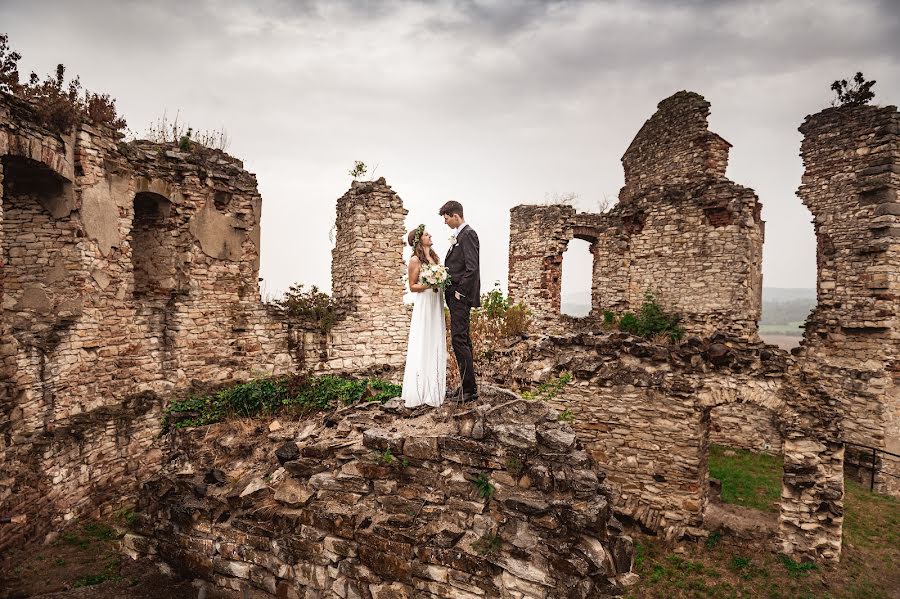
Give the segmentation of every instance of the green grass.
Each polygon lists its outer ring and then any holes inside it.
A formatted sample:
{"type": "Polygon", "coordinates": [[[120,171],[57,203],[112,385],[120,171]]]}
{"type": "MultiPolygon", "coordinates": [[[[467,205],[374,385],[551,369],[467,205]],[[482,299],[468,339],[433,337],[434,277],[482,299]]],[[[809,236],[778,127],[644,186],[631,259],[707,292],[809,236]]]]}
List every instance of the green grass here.
{"type": "Polygon", "coordinates": [[[223,389],[214,394],[194,396],[171,403],[166,409],[164,432],[170,427],[181,428],[212,424],[231,418],[242,418],[274,414],[286,409],[305,411],[318,411],[330,409],[340,404],[349,404],[365,400],[383,402],[401,395],[402,387],[379,379],[357,379],[328,375],[320,376],[300,375],[259,379],[223,389]]]}
{"type": "Polygon", "coordinates": [[[106,563],[102,572],[88,574],[81,577],[74,582],[74,587],[77,588],[97,585],[106,582],[120,580],[121,578],[119,571],[121,564],[118,558],[110,558],[106,563]]]}
{"type": "Polygon", "coordinates": [[[722,501],[764,511],[778,513],[777,503],[781,496],[782,457],[739,450],[733,450],[717,445],[710,445],[709,456],[709,475],[721,481],[722,485],[722,501]],[[735,455],[725,455],[726,450],[735,455]]]}
{"type": "MultiPolygon", "coordinates": [[[[900,548],[900,499],[871,492],[867,488],[853,481],[845,481],[845,495],[844,542],[860,549],[878,549],[886,546],[900,548]]],[[[900,570],[900,560],[896,563],[900,570]]]]}
{"type": "MultiPolygon", "coordinates": [[[[900,499],[870,493],[866,488],[852,481],[846,481],[843,547],[841,562],[835,566],[799,562],[773,551],[767,542],[751,542],[714,531],[703,543],[684,544],[676,552],[672,546],[659,538],[635,534],[635,570],[641,577],[640,583],[626,591],[629,599],[718,598],[787,599],[895,599],[900,593],[900,499]]],[[[733,449],[725,456],[726,448],[713,446],[710,451],[709,467],[711,475],[722,480],[724,501],[773,512],[772,502],[778,499],[782,467],[780,457],[733,449]]]]}
{"type": "Polygon", "coordinates": [[[107,541],[115,539],[120,536],[115,530],[105,524],[93,523],[89,523],[77,528],[63,533],[60,537],[61,542],[67,545],[77,546],[82,549],[87,549],[93,542],[100,541],[107,541]]]}

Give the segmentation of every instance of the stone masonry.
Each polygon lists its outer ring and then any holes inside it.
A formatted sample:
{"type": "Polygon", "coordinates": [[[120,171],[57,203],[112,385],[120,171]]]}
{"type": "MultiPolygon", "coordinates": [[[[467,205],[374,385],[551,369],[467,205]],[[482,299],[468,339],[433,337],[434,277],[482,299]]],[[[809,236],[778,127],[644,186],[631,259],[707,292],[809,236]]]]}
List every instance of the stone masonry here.
{"type": "Polygon", "coordinates": [[[328,337],[303,323],[287,322],[277,310],[260,302],[258,283],[261,200],[254,175],[244,170],[241,162],[221,152],[197,146],[182,152],[174,144],[120,143],[115,132],[85,124],[66,136],[41,128],[30,106],[12,96],[0,96],[0,239],[2,243],[0,362],[0,512],[29,514],[29,525],[0,529],[0,551],[10,544],[39,539],[65,520],[132,496],[138,480],[159,467],[161,453],[155,445],[166,400],[186,392],[194,383],[219,384],[307,368],[349,371],[366,367],[396,366],[404,344],[397,331],[406,326],[402,284],[402,203],[381,180],[361,189],[357,183],[339,203],[337,248],[334,253],[336,286],[349,291],[343,319],[328,337]],[[392,284],[379,280],[360,252],[377,249],[378,268],[398,280],[392,284]],[[377,211],[383,220],[358,218],[368,211],[377,211]],[[366,352],[358,352],[355,344],[364,337],[366,352]],[[368,284],[383,286],[371,294],[368,284]]]}
{"type": "Polygon", "coordinates": [[[335,299],[344,307],[345,315],[331,333],[328,366],[333,369],[351,371],[380,366],[402,368],[405,362],[405,350],[409,328],[409,313],[402,302],[405,290],[403,253],[406,232],[405,223],[406,212],[399,197],[381,177],[376,181],[354,181],[350,189],[337,203],[336,238],[332,264],[332,285],[335,299]]]}
{"type": "MultiPolygon", "coordinates": [[[[818,246],[817,307],[809,318],[798,356],[805,376],[827,389],[841,403],[845,440],[900,454],[900,197],[900,115],[894,106],[880,107],[866,106],[827,109],[806,119],[800,129],[804,136],[801,149],[805,170],[798,195],[813,214],[818,246]]],[[[875,486],[880,491],[900,496],[900,459],[877,454],[875,486]]],[[[847,445],[848,466],[862,479],[870,477],[871,450],[847,445]]]]}
{"type": "MultiPolygon", "coordinates": [[[[532,385],[570,370],[576,379],[551,404],[571,411],[581,448],[550,407],[511,398],[435,420],[376,406],[354,407],[306,428],[272,432],[279,449],[224,437],[205,447],[198,432],[175,433],[168,448],[158,438],[164,404],[201,384],[223,384],[295,370],[388,372],[402,364],[409,316],[402,299],[404,208],[386,181],[356,182],[338,201],[332,278],[341,318],[327,335],[260,302],[258,284],[261,201],[254,176],[224,152],[141,141],[122,144],[114,132],[86,124],[65,135],[45,130],[26,103],[0,95],[0,514],[25,513],[29,524],[0,528],[0,548],[42,539],[64,521],[131,499],[143,481],[141,536],[130,537],[132,553],[155,553],[221,586],[282,596],[553,597],[560,587],[584,597],[618,593],[631,568],[631,547],[610,510],[669,536],[701,536],[708,497],[707,452],[710,441],[782,452],[784,462],[778,533],[780,551],[831,563],[840,559],[845,455],[849,474],[865,475],[866,451],[844,441],[900,453],[900,305],[900,118],[895,107],[833,108],[807,118],[802,127],[805,174],[798,194],[814,215],[818,246],[818,306],[809,319],[801,348],[791,355],[759,342],[763,226],[755,193],[725,178],[729,144],[707,128],[709,104],[696,93],[680,92],[661,102],[622,157],[625,179],[617,207],[605,214],[582,214],[567,206],[518,206],[511,211],[509,294],[530,307],[539,332],[497,351],[481,373],[505,385],[532,385]],[[687,337],[675,345],[636,338],[598,326],[603,312],[638,311],[647,290],[681,318],[687,337]],[[588,240],[594,257],[591,316],[583,320],[559,314],[562,252],[573,238],[588,240]],[[485,502],[475,492],[481,472],[497,493],[485,502]],[[729,422],[743,422],[729,439],[729,422]]],[[[873,479],[879,491],[900,493],[898,462],[881,455],[873,479]]]]}
{"type": "Polygon", "coordinates": [[[633,546],[610,510],[611,491],[593,460],[579,446],[575,435],[548,405],[485,390],[486,403],[475,408],[409,412],[396,399],[383,406],[372,404],[352,407],[308,421],[275,426],[267,441],[261,421],[254,432],[222,423],[207,430],[179,431],[170,438],[170,461],[159,477],[147,482],[141,495],[136,532],[124,541],[133,556],[155,555],[183,573],[255,597],[307,598],[350,597],[382,599],[455,597],[462,599],[521,598],[601,598],[622,594],[622,584],[632,581],[633,546]]]}
{"type": "Polygon", "coordinates": [[[511,210],[511,239],[509,259],[509,292],[512,299],[526,303],[544,330],[559,333],[576,330],[597,321],[606,309],[615,313],[639,310],[647,290],[666,308],[681,315],[684,328],[690,333],[708,335],[717,331],[751,339],[755,337],[761,308],[763,223],[760,218],[761,206],[753,191],[732,182],[725,176],[729,144],[708,129],[709,103],[696,93],[680,92],[660,102],[657,112],[646,122],[624,154],[625,182],[616,207],[604,214],[577,213],[571,206],[517,206],[511,210]],[[562,254],[573,237],[590,242],[593,256],[592,311],[586,321],[559,316],[562,254]]]}
{"type": "MultiPolygon", "coordinates": [[[[831,108],[808,118],[801,128],[804,138],[801,151],[806,169],[798,195],[813,213],[818,243],[818,305],[806,324],[804,341],[793,356],[754,341],[749,319],[757,313],[758,269],[734,266],[729,272],[736,277],[704,279],[712,265],[684,270],[671,239],[658,235],[657,255],[667,259],[647,272],[683,271],[688,281],[704,281],[701,295],[680,295],[700,304],[723,288],[751,291],[729,316],[711,312],[714,328],[728,333],[709,336],[702,318],[687,309],[688,337],[674,348],[638,341],[620,333],[605,333],[589,319],[579,325],[586,333],[528,339],[491,362],[495,380],[532,384],[569,369],[577,382],[561,394],[556,405],[574,411],[576,431],[595,458],[609,469],[609,479],[618,489],[617,511],[673,536],[699,534],[707,499],[707,445],[711,441],[759,450],[781,449],[784,463],[779,522],[780,549],[786,553],[832,562],[840,558],[845,453],[849,474],[864,477],[871,452],[852,443],[900,453],[900,393],[898,389],[898,287],[900,283],[900,204],[896,198],[900,179],[900,118],[895,107],[831,108]]],[[[697,114],[677,106],[695,95],[680,93],[663,102],[625,155],[626,180],[619,207],[607,215],[578,214],[564,206],[514,208],[512,234],[522,231],[524,242],[510,252],[510,287],[529,303],[552,332],[574,328],[558,315],[558,257],[569,237],[595,239],[594,309],[617,304],[602,299],[610,284],[598,279],[598,259],[616,261],[609,280],[632,279],[631,264],[609,248],[630,248],[627,243],[603,245],[604,235],[591,233],[632,209],[654,190],[678,189],[691,177],[683,169],[690,161],[684,156],[705,157],[694,164],[694,176],[715,178],[723,173],[726,146],[718,138],[700,135],[693,145],[685,139],[697,114]],[[649,132],[662,143],[649,147],[637,141],[649,132]],[[543,240],[536,234],[538,221],[546,234],[543,240]],[[657,119],[667,113],[668,127],[657,119]]],[[[743,234],[750,244],[733,244],[735,264],[756,265],[762,233],[757,202],[747,200],[743,234]]],[[[875,486],[883,492],[897,493],[897,461],[886,454],[876,456],[875,486]]],[[[666,194],[655,196],[661,208],[646,203],[631,229],[645,231],[654,211],[667,209],[666,194]]],[[[722,211],[704,209],[710,235],[727,217],[722,211]]],[[[673,230],[690,230],[679,223],[673,230]]],[[[711,247],[698,240],[694,247],[711,247]]]]}
{"type": "Polygon", "coordinates": [[[789,555],[833,562],[839,559],[843,508],[842,443],[832,441],[840,438],[840,419],[834,403],[803,384],[790,355],[773,347],[719,335],[709,338],[690,337],[677,345],[662,345],[616,331],[554,336],[536,336],[521,341],[494,356],[488,376],[509,385],[530,385],[569,371],[575,378],[550,404],[573,413],[573,427],[593,458],[603,465],[614,488],[616,512],[668,537],[701,537],[709,491],[707,464],[711,411],[736,404],[772,415],[779,437],[784,439],[784,472],[778,548],[789,555]]]}

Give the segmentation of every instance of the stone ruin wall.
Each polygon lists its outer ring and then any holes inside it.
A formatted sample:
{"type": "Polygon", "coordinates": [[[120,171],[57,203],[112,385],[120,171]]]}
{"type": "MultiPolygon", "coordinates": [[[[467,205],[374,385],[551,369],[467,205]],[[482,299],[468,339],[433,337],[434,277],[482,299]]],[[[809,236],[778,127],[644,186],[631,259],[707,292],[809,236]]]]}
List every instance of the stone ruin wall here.
{"type": "MultiPolygon", "coordinates": [[[[818,302],[795,360],[756,341],[760,305],[762,225],[756,195],[724,178],[728,144],[706,130],[707,103],[694,94],[680,93],[663,102],[622,158],[627,174],[618,207],[604,215],[579,214],[567,207],[516,207],[512,213],[509,287],[512,298],[530,305],[543,331],[559,334],[596,327],[601,309],[636,310],[650,287],[668,309],[684,314],[689,340],[672,349],[636,341],[617,333],[568,336],[550,353],[505,370],[502,359],[490,366],[505,381],[513,371],[537,380],[568,368],[578,379],[559,399],[576,414],[576,427],[586,446],[610,468],[610,480],[623,488],[616,508],[647,525],[678,535],[700,526],[707,499],[706,449],[728,420],[748,411],[760,416],[731,439],[733,446],[777,434],[783,442],[784,481],[779,534],[785,552],[836,561],[840,551],[844,451],[840,438],[899,452],[897,364],[898,208],[898,116],[895,108],[830,109],[806,119],[802,152],[806,169],[799,195],[814,215],[818,244],[818,302]],[[594,258],[592,317],[580,322],[559,317],[560,262],[567,242],[575,237],[591,241],[594,258]]],[[[366,309],[348,310],[329,337],[278,318],[259,302],[257,282],[260,201],[254,178],[221,152],[197,156],[143,143],[116,144],[113,133],[85,126],[66,138],[41,129],[26,107],[6,97],[0,103],[0,163],[3,248],[0,415],[0,513],[43,514],[26,528],[0,539],[0,548],[37,537],[64,520],[130,494],[134,484],[160,465],[161,453],[154,443],[165,399],[197,380],[222,380],[309,366],[324,370],[353,370],[400,364],[408,317],[402,307],[402,240],[404,209],[385,182],[355,183],[338,204],[338,235],[332,272],[336,290],[366,309]],[[375,333],[361,348],[356,335],[375,333]]],[[[881,458],[877,489],[896,493],[893,462],[881,458]]],[[[848,448],[848,468],[860,459],[848,448]]]]}
{"type": "Polygon", "coordinates": [[[766,344],[719,336],[703,339],[693,337],[678,345],[663,345],[622,333],[594,332],[526,339],[494,357],[489,375],[508,384],[530,384],[569,371],[575,378],[550,404],[559,410],[568,409],[573,415],[573,427],[587,450],[604,469],[615,490],[616,513],[670,537],[701,537],[709,494],[707,459],[712,413],[734,405],[769,414],[776,424],[779,438],[784,439],[784,470],[778,548],[789,555],[827,561],[839,560],[843,508],[842,445],[824,441],[840,438],[840,419],[821,397],[802,384],[791,356],[766,344]]]}
{"type": "Polygon", "coordinates": [[[328,366],[333,369],[353,371],[367,368],[389,366],[400,370],[405,363],[405,351],[409,329],[410,314],[403,304],[405,290],[403,250],[406,244],[405,209],[399,196],[381,179],[367,182],[354,181],[346,194],[337,201],[336,245],[332,252],[332,284],[334,298],[350,310],[331,333],[328,366]]]}
{"type": "Polygon", "coordinates": [[[695,93],[680,92],[659,103],[658,111],[646,122],[622,158],[626,180],[616,207],[604,214],[578,213],[570,206],[517,206],[511,210],[511,240],[509,260],[509,292],[512,299],[526,303],[543,329],[560,334],[596,325],[606,309],[618,314],[639,310],[647,290],[654,292],[665,309],[679,313],[687,333],[705,335],[720,332],[754,340],[761,311],[763,224],[760,219],[761,206],[752,190],[737,185],[725,177],[729,144],[708,129],[709,103],[695,93]],[[561,265],[563,252],[573,237],[590,242],[593,261],[591,314],[584,321],[560,316],[561,265]]]}
{"type": "Polygon", "coordinates": [[[403,409],[397,399],[386,405],[362,405],[284,425],[266,438],[261,421],[255,434],[241,434],[225,423],[206,430],[177,431],[169,438],[171,459],[160,475],[144,484],[133,534],[124,543],[133,557],[157,556],[182,573],[249,596],[290,598],[349,597],[384,599],[455,597],[541,599],[621,596],[623,585],[633,581],[633,544],[611,512],[609,486],[568,425],[558,422],[558,413],[545,404],[501,393],[477,408],[422,413],[403,409]],[[483,476],[494,488],[488,497],[482,496],[474,481],[483,476]]]}
{"type": "Polygon", "coordinates": [[[778,427],[777,419],[770,410],[761,408],[758,404],[744,403],[729,403],[712,409],[710,415],[710,444],[762,453],[777,455],[782,454],[782,435],[778,427]]]}
{"type": "MultiPolygon", "coordinates": [[[[806,169],[798,194],[814,215],[818,245],[818,306],[807,323],[804,341],[793,357],[754,341],[762,288],[759,272],[762,237],[758,203],[749,191],[722,181],[727,146],[716,136],[691,145],[680,134],[669,137],[674,164],[668,168],[663,142],[658,155],[635,150],[648,127],[660,141],[667,138],[657,112],[625,154],[626,180],[619,207],[604,215],[579,214],[567,206],[520,206],[512,210],[511,235],[522,242],[510,249],[510,289],[516,299],[531,305],[542,327],[565,336],[527,342],[490,366],[497,380],[535,382],[570,369],[577,381],[562,393],[556,406],[573,410],[576,430],[619,491],[616,510],[668,535],[695,534],[702,523],[708,495],[707,453],[709,441],[753,449],[780,447],[785,462],[778,538],[784,552],[834,562],[840,555],[845,440],[898,452],[898,301],[900,233],[898,114],[895,107],[852,109],[830,109],[808,118],[801,129],[805,136],[801,151],[806,169]],[[620,333],[603,333],[597,322],[598,310],[617,305],[634,310],[637,304],[603,290],[641,277],[628,259],[631,241],[611,242],[629,223],[615,218],[640,214],[641,235],[674,197],[704,197],[683,190],[728,189],[733,200],[703,207],[704,221],[677,220],[678,215],[691,213],[691,201],[668,222],[671,231],[691,231],[697,238],[690,246],[709,249],[731,230],[730,264],[677,259],[678,234],[656,247],[657,263],[646,272],[677,272],[684,280],[699,283],[695,291],[682,290],[681,298],[708,308],[708,315],[687,309],[687,339],[673,349],[645,344],[620,333]],[[579,321],[559,317],[559,265],[565,245],[572,237],[591,240],[594,259],[592,318],[579,321]],[[691,155],[706,155],[702,181],[683,174],[686,148],[701,149],[691,155]],[[731,290],[737,310],[730,314],[725,294],[714,308],[707,300],[718,289],[731,290]],[[735,274],[720,284],[720,276],[704,278],[709,271],[735,274]],[[706,324],[719,322],[714,336],[706,324]],[[603,279],[605,264],[614,265],[603,279]],[[558,346],[541,350],[541,342],[558,346]]],[[[882,492],[896,493],[895,461],[881,453],[875,483],[882,492]]],[[[677,124],[700,113],[672,109],[671,100],[693,96],[680,93],[659,105],[669,107],[670,128],[678,133],[692,129],[677,124]]],[[[846,445],[848,475],[860,475],[870,454],[846,445]]],[[[656,225],[657,239],[666,239],[665,225],[656,225]]],[[[654,261],[648,255],[638,268],[654,261]]],[[[668,308],[682,312],[671,299],[668,308]]]]}
{"type": "MultiPolygon", "coordinates": [[[[801,148],[805,169],[798,195],[813,215],[817,239],[817,307],[808,319],[798,358],[806,375],[833,394],[843,413],[844,439],[900,454],[900,307],[900,117],[895,106],[865,107],[828,109],[807,118],[800,129],[804,136],[801,148]]],[[[875,488],[884,493],[900,494],[900,459],[878,454],[875,488]]],[[[871,451],[847,445],[847,468],[862,481],[870,478],[871,451]]]]}
{"type": "MultiPolygon", "coordinates": [[[[0,99],[0,238],[2,242],[2,316],[0,339],[0,512],[32,515],[26,527],[3,527],[0,548],[43,536],[62,521],[132,496],[136,482],[159,466],[160,452],[155,445],[166,401],[196,384],[223,383],[306,368],[332,370],[397,364],[396,330],[375,328],[371,316],[391,310],[405,318],[401,287],[374,299],[360,298],[364,308],[346,316],[328,337],[301,323],[286,322],[277,311],[261,303],[258,290],[260,198],[254,176],[223,152],[201,149],[183,153],[173,146],[139,141],[121,145],[113,132],[84,125],[65,137],[41,128],[29,106],[6,95],[0,99]],[[367,327],[374,332],[363,361],[347,363],[341,330],[359,331],[367,327]]],[[[376,226],[339,231],[338,247],[364,246],[402,239],[403,208],[398,199],[385,205],[384,219],[399,219],[389,233],[376,226]]],[[[343,271],[343,283],[370,281],[371,271],[355,261],[343,271]]],[[[343,204],[364,204],[387,187],[381,181],[370,194],[356,194],[343,204]]],[[[403,272],[399,249],[393,271],[403,272]]],[[[345,255],[335,252],[336,270],[345,255]]],[[[385,253],[383,268],[394,257],[385,253]]]]}

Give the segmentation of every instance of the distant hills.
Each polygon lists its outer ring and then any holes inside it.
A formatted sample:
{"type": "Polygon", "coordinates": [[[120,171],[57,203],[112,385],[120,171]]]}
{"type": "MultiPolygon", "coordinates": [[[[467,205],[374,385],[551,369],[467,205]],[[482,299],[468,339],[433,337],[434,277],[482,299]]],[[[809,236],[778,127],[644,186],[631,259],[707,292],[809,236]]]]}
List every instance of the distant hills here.
{"type": "Polygon", "coordinates": [[[816,288],[791,288],[769,287],[763,287],[763,302],[782,302],[802,299],[810,301],[815,305],[816,297],[816,288]]]}
{"type": "MultiPolygon", "coordinates": [[[[816,290],[812,288],[795,288],[763,287],[763,306],[761,324],[763,332],[774,334],[793,335],[799,335],[803,332],[799,325],[804,322],[816,303],[816,290]]],[[[561,299],[563,313],[580,317],[586,316],[590,310],[589,302],[586,302],[586,293],[580,294],[566,294],[561,299]]]]}

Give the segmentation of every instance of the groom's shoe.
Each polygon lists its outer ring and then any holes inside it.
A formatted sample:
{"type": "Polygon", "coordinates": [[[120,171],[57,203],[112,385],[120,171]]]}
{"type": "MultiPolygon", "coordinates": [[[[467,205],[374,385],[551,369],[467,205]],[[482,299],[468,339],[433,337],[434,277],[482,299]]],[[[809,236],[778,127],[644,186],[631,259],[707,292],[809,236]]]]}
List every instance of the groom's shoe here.
{"type": "Polygon", "coordinates": [[[461,387],[458,387],[453,390],[448,390],[445,394],[445,399],[456,399],[461,397],[462,393],[461,387]]]}
{"type": "Polygon", "coordinates": [[[479,397],[477,391],[473,393],[463,393],[461,401],[463,403],[473,403],[478,401],[479,397]]]}

